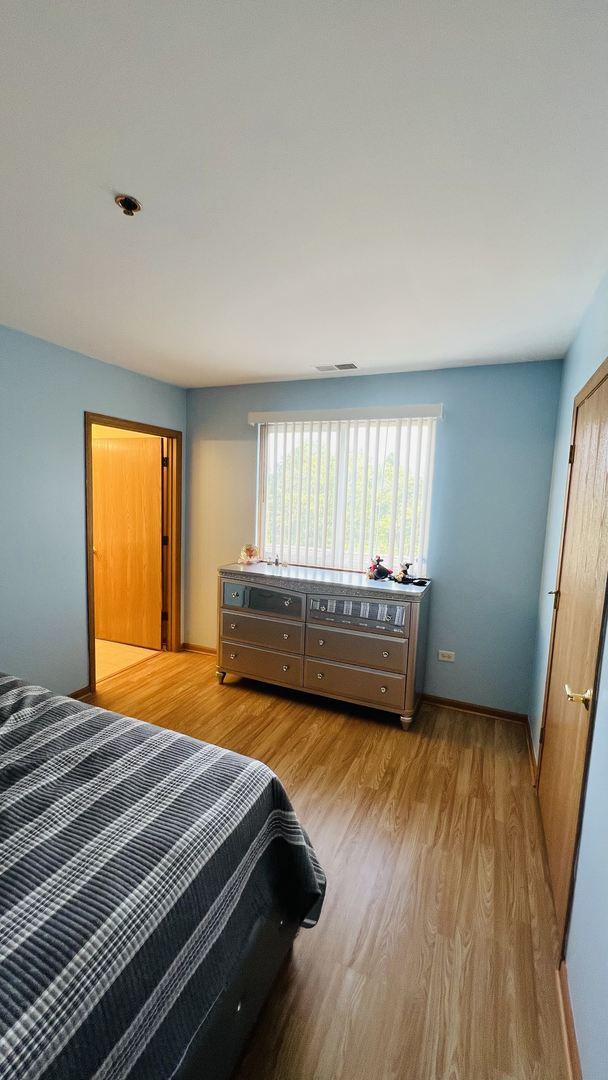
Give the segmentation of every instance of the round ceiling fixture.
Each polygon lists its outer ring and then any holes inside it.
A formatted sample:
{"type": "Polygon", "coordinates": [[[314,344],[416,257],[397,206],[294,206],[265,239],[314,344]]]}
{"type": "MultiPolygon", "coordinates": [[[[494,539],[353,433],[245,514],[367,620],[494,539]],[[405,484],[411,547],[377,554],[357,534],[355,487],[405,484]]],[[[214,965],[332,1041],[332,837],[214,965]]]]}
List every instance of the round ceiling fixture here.
{"type": "Polygon", "coordinates": [[[142,209],[141,204],[135,197],[125,194],[120,194],[115,196],[115,202],[122,210],[126,216],[133,216],[142,209]]]}

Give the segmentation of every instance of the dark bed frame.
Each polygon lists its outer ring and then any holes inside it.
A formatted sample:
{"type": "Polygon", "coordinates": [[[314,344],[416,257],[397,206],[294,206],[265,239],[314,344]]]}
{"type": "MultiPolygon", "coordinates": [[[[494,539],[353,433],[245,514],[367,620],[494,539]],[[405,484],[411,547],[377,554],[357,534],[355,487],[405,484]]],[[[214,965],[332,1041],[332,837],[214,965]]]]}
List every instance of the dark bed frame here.
{"type": "Polygon", "coordinates": [[[178,1070],[174,1075],[174,1080],[228,1080],[242,1056],[251,1032],[281,968],[289,956],[300,924],[277,908],[268,915],[259,917],[237,964],[190,1046],[178,1070]]]}

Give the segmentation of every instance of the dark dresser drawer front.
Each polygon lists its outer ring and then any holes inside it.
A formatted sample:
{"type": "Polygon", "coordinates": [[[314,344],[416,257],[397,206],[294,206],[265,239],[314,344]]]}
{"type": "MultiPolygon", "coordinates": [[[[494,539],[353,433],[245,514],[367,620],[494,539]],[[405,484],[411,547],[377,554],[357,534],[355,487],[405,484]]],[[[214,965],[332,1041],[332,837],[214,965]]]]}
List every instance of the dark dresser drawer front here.
{"type": "Polygon", "coordinates": [[[221,666],[229,671],[252,675],[273,682],[302,687],[302,657],[285,654],[281,655],[251,646],[227,642],[223,641],[221,647],[221,666]]]}
{"type": "Polygon", "coordinates": [[[292,653],[299,653],[303,652],[304,626],[287,621],[283,621],[236,612],[222,612],[222,638],[248,643],[292,653]]]}
{"type": "Polygon", "coordinates": [[[304,659],[304,686],[308,689],[334,695],[346,699],[354,699],[397,711],[403,709],[405,697],[405,677],[389,673],[385,673],[328,662],[304,659]]]}
{"type": "Polygon", "coordinates": [[[334,661],[404,674],[406,670],[408,643],[404,640],[384,639],[376,635],[336,630],[324,627],[309,627],[306,633],[306,655],[334,661]]]}
{"type": "Polygon", "coordinates": [[[224,607],[245,609],[255,613],[274,615],[291,619],[304,619],[305,611],[305,596],[300,593],[274,588],[269,588],[245,584],[241,582],[228,581],[223,583],[222,599],[224,607]]]}

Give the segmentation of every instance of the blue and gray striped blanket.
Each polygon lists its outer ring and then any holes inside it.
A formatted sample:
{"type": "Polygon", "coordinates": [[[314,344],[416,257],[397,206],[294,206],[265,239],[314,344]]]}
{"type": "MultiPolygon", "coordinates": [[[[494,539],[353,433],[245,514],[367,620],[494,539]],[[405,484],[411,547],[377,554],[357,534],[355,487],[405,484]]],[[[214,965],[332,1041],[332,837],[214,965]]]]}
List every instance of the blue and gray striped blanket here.
{"type": "Polygon", "coordinates": [[[60,696],[0,675],[0,1078],[60,1080],[171,1077],[178,1071],[187,1048],[222,989],[259,915],[281,903],[306,927],[315,924],[326,887],[324,875],[278,779],[265,765],[187,736],[60,696]]]}

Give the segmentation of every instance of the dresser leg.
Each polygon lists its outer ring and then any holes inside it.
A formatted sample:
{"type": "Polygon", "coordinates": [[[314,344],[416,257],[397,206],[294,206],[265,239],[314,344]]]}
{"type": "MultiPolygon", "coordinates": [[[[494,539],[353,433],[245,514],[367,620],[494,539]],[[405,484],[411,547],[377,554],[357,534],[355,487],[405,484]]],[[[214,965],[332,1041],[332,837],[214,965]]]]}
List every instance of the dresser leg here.
{"type": "Polygon", "coordinates": [[[219,684],[223,684],[226,674],[225,670],[217,669],[216,672],[216,677],[219,684]]]}
{"type": "Polygon", "coordinates": [[[400,715],[399,719],[401,726],[404,731],[408,730],[413,722],[413,715],[400,715]]]}

